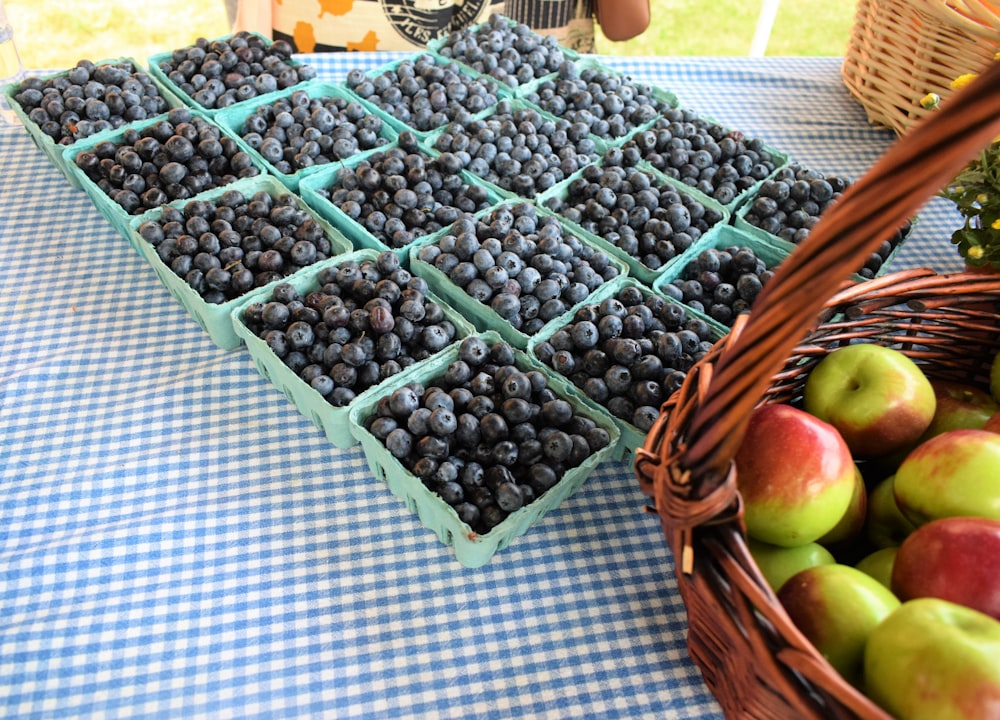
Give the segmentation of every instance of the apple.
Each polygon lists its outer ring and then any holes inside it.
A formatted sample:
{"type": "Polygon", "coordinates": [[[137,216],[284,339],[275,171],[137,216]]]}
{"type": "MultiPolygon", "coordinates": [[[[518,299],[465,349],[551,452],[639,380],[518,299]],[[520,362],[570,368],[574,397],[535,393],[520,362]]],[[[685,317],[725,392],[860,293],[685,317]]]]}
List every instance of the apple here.
{"type": "Polygon", "coordinates": [[[872,546],[878,549],[898,546],[917,526],[903,514],[897,505],[894,490],[894,476],[889,476],[881,481],[869,492],[865,534],[872,546]]]}
{"type": "Polygon", "coordinates": [[[962,720],[1000,718],[1000,622],[978,611],[939,598],[920,598],[904,602],[870,633],[864,653],[864,686],[866,694],[877,704],[899,720],[962,720]]]}
{"type": "Polygon", "coordinates": [[[748,546],[752,556],[765,579],[774,592],[778,592],[788,579],[802,570],[813,566],[833,564],[835,559],[831,552],[820,544],[814,542],[793,547],[782,547],[748,538],[748,546]]]}
{"type": "Polygon", "coordinates": [[[864,650],[869,633],[899,606],[899,601],[890,590],[870,576],[848,565],[832,564],[812,567],[801,571],[785,582],[776,596],[795,625],[842,676],[849,682],[858,686],[862,678],[864,650]]]}
{"type": "Polygon", "coordinates": [[[927,439],[943,432],[956,429],[982,429],[991,416],[1000,411],[1000,406],[988,391],[969,384],[937,379],[931,379],[936,399],[936,410],[930,425],[923,435],[922,439],[927,439]]]}
{"type": "Polygon", "coordinates": [[[982,429],[991,432],[1000,433],[1000,410],[987,420],[982,429]]]}
{"type": "Polygon", "coordinates": [[[937,406],[933,387],[918,365],[900,351],[872,343],[858,343],[837,348],[824,357],[809,373],[803,389],[803,406],[806,411],[832,424],[841,433],[856,459],[869,459],[889,455],[914,444],[930,424],[937,406]]]}
{"type": "Polygon", "coordinates": [[[745,435],[735,457],[738,487],[744,503],[744,519],[748,535],[763,542],[789,547],[813,542],[831,530],[843,516],[850,502],[856,483],[855,466],[848,447],[838,432],[829,424],[792,405],[776,403],[758,406],[750,415],[745,435]]]}
{"type": "Polygon", "coordinates": [[[855,568],[869,575],[891,590],[891,579],[893,566],[899,547],[893,546],[879,549],[867,555],[855,564],[855,568]]]}
{"type": "Polygon", "coordinates": [[[860,470],[855,465],[855,474],[856,478],[853,493],[847,509],[836,525],[829,531],[819,538],[817,542],[826,546],[835,546],[850,542],[860,535],[864,527],[867,513],[867,490],[864,478],[860,470]]]}
{"type": "Polygon", "coordinates": [[[915,529],[900,546],[891,577],[891,588],[902,601],[918,597],[937,597],[970,607],[1000,620],[1000,521],[976,517],[948,517],[931,521],[915,529]]]}
{"type": "Polygon", "coordinates": [[[893,486],[895,500],[901,512],[914,524],[920,525],[937,518],[952,516],[978,516],[1000,520],[1000,435],[983,430],[961,429],[945,432],[922,443],[911,452],[900,465],[894,477],[893,486]]]}

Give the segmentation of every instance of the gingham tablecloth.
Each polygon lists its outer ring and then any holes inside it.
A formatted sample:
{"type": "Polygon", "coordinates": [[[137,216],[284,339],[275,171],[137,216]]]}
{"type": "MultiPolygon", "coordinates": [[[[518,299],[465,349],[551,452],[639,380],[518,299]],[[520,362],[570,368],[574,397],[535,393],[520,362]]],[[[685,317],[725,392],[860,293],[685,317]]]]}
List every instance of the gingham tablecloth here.
{"type": "MultiPolygon", "coordinates": [[[[630,466],[606,462],[575,494],[481,569],[468,570],[368,471],[360,449],[338,450],[257,372],[246,350],[219,350],[80,191],[72,189],[19,127],[3,127],[0,141],[0,714],[18,718],[569,718],[716,718],[721,714],[685,651],[685,615],[657,518],[646,511],[630,466]]],[[[604,63],[675,92],[682,102],[828,173],[861,175],[894,138],[889,132],[871,127],[840,81],[838,59],[606,58],[604,63]]],[[[962,266],[947,238],[959,222],[953,210],[934,200],[892,267],[929,265],[945,271],[962,266]]],[[[340,81],[351,67],[375,68],[399,56],[379,53],[304,57],[324,78],[340,81]]]]}

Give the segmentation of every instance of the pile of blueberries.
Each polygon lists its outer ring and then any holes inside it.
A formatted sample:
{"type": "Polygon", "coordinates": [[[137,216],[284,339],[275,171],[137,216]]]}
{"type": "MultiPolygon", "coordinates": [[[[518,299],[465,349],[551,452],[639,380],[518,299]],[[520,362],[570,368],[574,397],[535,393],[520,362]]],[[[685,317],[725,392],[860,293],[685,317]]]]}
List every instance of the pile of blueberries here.
{"type": "Polygon", "coordinates": [[[100,132],[116,129],[129,122],[143,120],[167,112],[168,102],[150,76],[137,68],[129,61],[94,63],[88,60],[81,60],[68,72],[46,77],[31,75],[24,78],[13,98],[43,133],[61,145],[67,145],[100,132]]]}
{"type": "Polygon", "coordinates": [[[173,50],[169,57],[160,61],[159,68],[164,75],[199,106],[206,109],[220,109],[269,93],[289,88],[316,77],[316,72],[311,66],[292,62],[293,46],[282,40],[271,42],[253,33],[242,31],[218,40],[199,39],[191,45],[173,50]]]}
{"type": "Polygon", "coordinates": [[[412,59],[405,59],[372,77],[359,69],[349,71],[346,78],[347,87],[358,96],[372,103],[412,129],[421,132],[431,131],[453,121],[463,122],[495,105],[498,101],[496,81],[461,71],[457,63],[438,64],[432,55],[424,54],[412,59]]]}
{"type": "Polygon", "coordinates": [[[451,224],[464,213],[475,213],[490,206],[490,193],[482,186],[467,183],[444,156],[432,157],[418,148],[413,133],[403,132],[397,146],[376,152],[353,165],[339,169],[334,180],[327,187],[317,188],[317,194],[330,202],[386,246],[395,249],[403,248],[418,238],[435,232],[451,224]]]}
{"type": "Polygon", "coordinates": [[[444,308],[431,298],[426,283],[400,266],[398,257],[389,250],[374,258],[350,259],[331,267],[324,267],[317,276],[315,289],[301,294],[287,281],[276,285],[269,298],[248,305],[241,319],[287,366],[335,407],[346,407],[358,394],[419,361],[430,357],[456,340],[457,329],[445,315],[444,308]]]}
{"type": "Polygon", "coordinates": [[[622,286],[612,297],[580,307],[566,326],[558,329],[547,339],[536,344],[532,351],[538,359],[569,379],[594,402],[608,409],[611,414],[646,433],[658,417],[660,406],[682,383],[690,367],[705,355],[717,338],[708,323],[692,314],[683,306],[635,285],[622,286]]]}
{"type": "Polygon", "coordinates": [[[740,132],[731,130],[688,109],[672,108],[663,111],[662,116],[650,128],[637,132],[619,148],[610,148],[604,158],[605,165],[622,161],[630,164],[636,157],[648,161],[652,166],[670,177],[692,186],[727,207],[742,194],[767,177],[778,167],[778,161],[760,139],[746,137],[740,132]]]}
{"type": "Polygon", "coordinates": [[[513,89],[558,71],[568,59],[564,51],[553,36],[536,34],[526,24],[513,22],[499,14],[493,14],[482,27],[457,30],[448,35],[437,51],[442,56],[459,61],[484,75],[491,77],[513,89]]]}
{"type": "Polygon", "coordinates": [[[447,124],[433,139],[434,149],[447,156],[457,169],[465,169],[480,178],[514,195],[529,199],[553,186],[581,168],[598,160],[600,156],[587,123],[546,117],[537,110],[508,100],[500,100],[494,113],[484,118],[465,123],[455,122],[447,124]]]}
{"type": "Polygon", "coordinates": [[[362,152],[389,144],[389,140],[383,132],[383,124],[380,117],[367,111],[361,103],[338,96],[321,95],[313,96],[308,91],[300,89],[272,102],[260,105],[245,119],[240,130],[241,138],[281,173],[292,174],[302,169],[345,159],[362,152]]]}
{"type": "Polygon", "coordinates": [[[143,221],[136,229],[141,238],[154,246],[160,259],[208,303],[220,304],[243,295],[248,291],[285,277],[304,267],[330,257],[334,250],[324,228],[302,207],[294,195],[285,192],[275,196],[260,190],[247,197],[243,192],[234,189],[222,192],[217,200],[191,200],[181,207],[165,206],[156,218],[143,221]]]}
{"type": "Polygon", "coordinates": [[[460,342],[455,358],[439,376],[422,383],[408,383],[379,399],[374,413],[365,420],[365,427],[404,466],[444,500],[475,533],[486,534],[512,513],[534,501],[561,480],[567,472],[610,444],[610,434],[590,418],[576,412],[570,403],[550,388],[545,373],[518,363],[514,349],[503,341],[491,343],[476,335],[460,342]]]}
{"type": "Polygon", "coordinates": [[[470,297],[492,309],[500,319],[525,335],[534,335],[547,323],[583,301],[600,286],[618,276],[619,271],[607,254],[568,232],[556,217],[540,212],[530,202],[503,203],[483,216],[462,215],[449,230],[434,242],[419,248],[416,256],[419,261],[433,266],[470,297]]]}
{"type": "Polygon", "coordinates": [[[592,134],[604,140],[614,141],[639,127],[652,123],[664,111],[672,106],[667,100],[656,95],[652,86],[631,81],[628,77],[597,66],[579,66],[573,63],[565,63],[556,77],[540,81],[524,98],[549,113],[572,122],[584,122],[592,134]]]}
{"type": "Polygon", "coordinates": [[[137,215],[175,200],[185,200],[204,191],[229,184],[239,179],[258,176],[261,172],[249,154],[241,149],[235,139],[225,134],[219,126],[185,108],[174,108],[161,118],[139,129],[130,125],[123,128],[119,138],[97,141],[91,149],[76,153],[75,163],[102,191],[129,214],[137,215]]]}
{"type": "Polygon", "coordinates": [[[706,204],[690,193],[677,189],[653,173],[633,167],[590,165],[566,186],[565,196],[556,195],[546,199],[545,206],[586,230],[606,240],[654,272],[682,254],[712,228],[724,220],[725,216],[720,208],[706,204]]]}
{"type": "MultiPolygon", "coordinates": [[[[744,218],[748,223],[795,245],[804,240],[826,210],[837,201],[851,183],[851,179],[831,174],[825,174],[793,161],[762,183],[744,214],[744,218]]],[[[869,279],[875,276],[893,251],[909,233],[912,225],[908,222],[901,227],[892,238],[883,242],[858,271],[859,275],[869,279]]]]}
{"type": "Polygon", "coordinates": [[[731,327],[737,315],[748,310],[762,289],[774,273],[750,246],[733,245],[722,248],[705,248],[669,283],[660,287],[662,293],[710,317],[721,325],[731,327]]]}

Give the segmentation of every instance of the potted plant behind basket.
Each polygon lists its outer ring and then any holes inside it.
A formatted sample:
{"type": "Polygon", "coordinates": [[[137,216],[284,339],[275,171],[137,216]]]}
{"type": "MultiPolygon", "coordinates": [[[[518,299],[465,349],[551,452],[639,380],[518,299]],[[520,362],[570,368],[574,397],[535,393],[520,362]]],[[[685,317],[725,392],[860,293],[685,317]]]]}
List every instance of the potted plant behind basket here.
{"type": "MultiPolygon", "coordinates": [[[[953,233],[952,242],[970,270],[1000,271],[1000,136],[983,149],[939,194],[954,203],[964,219],[964,225],[953,233]]],[[[958,77],[950,83],[953,89],[960,89],[972,81],[977,75],[969,73],[958,77]]],[[[930,109],[937,108],[941,98],[935,93],[929,93],[921,101],[921,106],[930,109]]],[[[1000,52],[993,59],[1000,60],[1000,52]]]]}

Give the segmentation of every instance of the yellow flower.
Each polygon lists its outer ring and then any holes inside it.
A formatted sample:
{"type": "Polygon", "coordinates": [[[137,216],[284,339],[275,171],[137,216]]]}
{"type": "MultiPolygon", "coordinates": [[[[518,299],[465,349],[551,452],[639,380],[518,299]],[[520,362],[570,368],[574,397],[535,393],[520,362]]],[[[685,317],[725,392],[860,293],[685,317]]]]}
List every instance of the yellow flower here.
{"type": "Polygon", "coordinates": [[[996,219],[991,225],[992,228],[996,230],[1000,230],[1000,218],[996,219]]]}
{"type": "Polygon", "coordinates": [[[967,254],[969,258],[974,259],[978,259],[982,258],[984,254],[984,249],[980,246],[971,246],[968,250],[967,254]]]}
{"type": "Polygon", "coordinates": [[[937,93],[932,92],[925,95],[920,101],[920,106],[923,108],[928,110],[937,108],[941,99],[937,93]]]}
{"type": "Polygon", "coordinates": [[[955,78],[950,84],[951,88],[958,90],[963,88],[975,80],[977,75],[973,73],[966,73],[955,78]]]}

